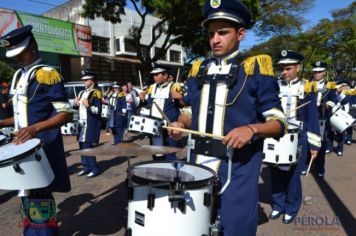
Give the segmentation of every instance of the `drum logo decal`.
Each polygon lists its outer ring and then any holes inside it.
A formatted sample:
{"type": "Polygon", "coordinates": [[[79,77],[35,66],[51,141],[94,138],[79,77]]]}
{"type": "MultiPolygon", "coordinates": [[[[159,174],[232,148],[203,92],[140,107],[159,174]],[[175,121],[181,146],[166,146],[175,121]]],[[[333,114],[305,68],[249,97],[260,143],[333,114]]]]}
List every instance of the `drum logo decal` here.
{"type": "Polygon", "coordinates": [[[145,219],[145,215],[137,211],[135,211],[135,223],[139,225],[144,226],[145,219]]]}

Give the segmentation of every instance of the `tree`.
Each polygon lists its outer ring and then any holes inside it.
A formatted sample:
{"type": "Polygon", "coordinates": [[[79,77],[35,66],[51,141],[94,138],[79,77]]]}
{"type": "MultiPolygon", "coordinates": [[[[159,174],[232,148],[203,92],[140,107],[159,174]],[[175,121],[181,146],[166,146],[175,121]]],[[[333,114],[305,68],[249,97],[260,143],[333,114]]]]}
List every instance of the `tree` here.
{"type": "Polygon", "coordinates": [[[297,34],[302,31],[302,26],[306,21],[303,16],[307,10],[313,6],[314,0],[260,0],[261,13],[260,20],[256,24],[254,30],[257,36],[263,39],[276,36],[280,37],[281,41],[281,45],[284,49],[288,44],[288,36],[297,34]]]}
{"type": "MultiPolygon", "coordinates": [[[[167,50],[174,44],[183,45],[194,59],[194,55],[207,55],[207,45],[204,30],[199,26],[202,19],[201,10],[205,0],[114,0],[87,0],[83,7],[84,11],[82,15],[89,18],[102,17],[106,20],[116,24],[121,22],[120,16],[125,13],[125,6],[129,1],[142,20],[138,25],[133,26],[129,31],[129,36],[133,39],[136,49],[137,57],[141,62],[141,70],[145,78],[151,69],[153,63],[166,54],[167,50]],[[146,46],[141,43],[143,29],[148,15],[152,15],[158,17],[159,21],[153,26],[151,42],[146,46]],[[145,47],[147,52],[156,45],[157,41],[163,39],[163,43],[159,50],[152,57],[149,53],[144,54],[141,48],[145,47]]],[[[259,15],[258,0],[243,0],[251,8],[256,19],[259,15]]]]}
{"type": "Polygon", "coordinates": [[[12,77],[15,72],[15,70],[10,66],[6,63],[2,61],[0,61],[0,82],[2,82],[7,81],[7,82],[11,81],[12,77]]]}

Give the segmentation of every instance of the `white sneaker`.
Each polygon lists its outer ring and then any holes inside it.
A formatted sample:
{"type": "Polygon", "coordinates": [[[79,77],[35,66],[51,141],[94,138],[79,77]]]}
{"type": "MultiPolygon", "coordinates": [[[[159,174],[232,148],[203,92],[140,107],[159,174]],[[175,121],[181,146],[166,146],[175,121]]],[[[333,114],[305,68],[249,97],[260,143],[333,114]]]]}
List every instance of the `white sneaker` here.
{"type": "Polygon", "coordinates": [[[284,219],[288,221],[289,220],[293,217],[287,214],[285,214],[284,217],[284,219]]]}
{"type": "Polygon", "coordinates": [[[78,175],[76,176],[82,176],[88,173],[87,171],[83,170],[82,170],[76,174],[78,175]]]}
{"type": "Polygon", "coordinates": [[[338,157],[339,156],[343,156],[343,153],[341,152],[337,152],[338,157]]]}

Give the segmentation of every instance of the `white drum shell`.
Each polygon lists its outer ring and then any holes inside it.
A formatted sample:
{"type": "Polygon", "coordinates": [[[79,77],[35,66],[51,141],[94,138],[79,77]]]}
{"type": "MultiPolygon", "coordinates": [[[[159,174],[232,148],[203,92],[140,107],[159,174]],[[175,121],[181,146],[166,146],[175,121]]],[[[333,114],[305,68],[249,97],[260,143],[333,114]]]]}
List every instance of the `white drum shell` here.
{"type": "Polygon", "coordinates": [[[298,159],[298,148],[299,136],[299,132],[293,132],[289,131],[289,133],[287,133],[282,137],[278,140],[271,138],[266,138],[264,141],[263,152],[264,154],[263,163],[267,164],[280,165],[291,165],[296,163],[298,159]]]}
{"type": "Polygon", "coordinates": [[[183,214],[179,208],[172,208],[168,198],[169,190],[165,189],[151,188],[151,192],[149,187],[134,187],[134,199],[129,201],[128,210],[128,226],[132,231],[132,236],[167,235],[171,236],[194,235],[210,235],[211,215],[211,207],[204,206],[204,193],[212,193],[212,186],[208,186],[204,188],[186,191],[191,198],[190,202],[186,204],[186,210],[183,214]],[[149,210],[147,207],[147,197],[150,192],[155,194],[155,201],[153,209],[149,210]],[[134,222],[139,216],[144,222],[144,226],[134,222]],[[144,214],[144,219],[140,214],[144,214]]]}
{"type": "Polygon", "coordinates": [[[61,134],[64,135],[78,135],[78,130],[79,126],[78,122],[70,122],[66,124],[61,127],[61,134]]]}
{"type": "MultiPolygon", "coordinates": [[[[33,147],[33,152],[27,156],[8,165],[4,166],[0,166],[0,189],[7,190],[33,189],[42,188],[48,186],[54,179],[54,174],[51,168],[45,153],[38,143],[40,143],[38,139],[32,139],[22,144],[18,145],[14,148],[15,145],[11,143],[0,147],[0,153],[5,154],[5,153],[14,152],[10,149],[20,149],[27,145],[27,147],[37,143],[39,145],[33,147]],[[16,172],[14,167],[16,164],[20,168],[20,172],[16,172]],[[40,160],[36,160],[36,153],[41,156],[40,160]],[[38,150],[36,152],[35,148],[38,146],[38,150]]],[[[0,164],[5,160],[1,159],[0,164]]],[[[16,155],[11,158],[16,158],[16,155]]]]}
{"type": "Polygon", "coordinates": [[[339,109],[334,112],[334,113],[330,118],[330,122],[332,129],[340,133],[344,132],[345,130],[351,126],[355,121],[355,120],[350,114],[345,111],[341,109],[339,109]]]}
{"type": "Polygon", "coordinates": [[[108,118],[109,116],[110,110],[108,105],[102,105],[102,109],[101,116],[103,118],[108,118]]]}
{"type": "Polygon", "coordinates": [[[129,127],[129,131],[141,133],[156,136],[161,136],[162,122],[156,118],[152,118],[143,116],[139,116],[133,115],[130,120],[129,127]]]}

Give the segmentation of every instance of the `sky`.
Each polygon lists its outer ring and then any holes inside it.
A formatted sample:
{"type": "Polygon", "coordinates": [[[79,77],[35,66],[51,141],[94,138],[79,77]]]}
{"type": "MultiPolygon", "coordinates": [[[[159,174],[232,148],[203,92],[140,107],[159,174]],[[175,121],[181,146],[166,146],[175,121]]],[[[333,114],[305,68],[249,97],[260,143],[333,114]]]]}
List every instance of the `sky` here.
{"type": "MultiPolygon", "coordinates": [[[[69,0],[0,0],[0,7],[11,9],[28,13],[36,14],[40,14],[45,12],[54,7],[64,3],[69,0]]],[[[305,30],[317,24],[320,19],[325,18],[331,18],[331,11],[334,10],[344,8],[351,4],[354,1],[350,0],[315,0],[314,7],[307,12],[305,16],[308,21],[308,23],[305,28],[305,30]]],[[[240,46],[243,49],[249,48],[256,44],[261,42],[258,38],[257,39],[251,30],[245,39],[240,46]]]]}

